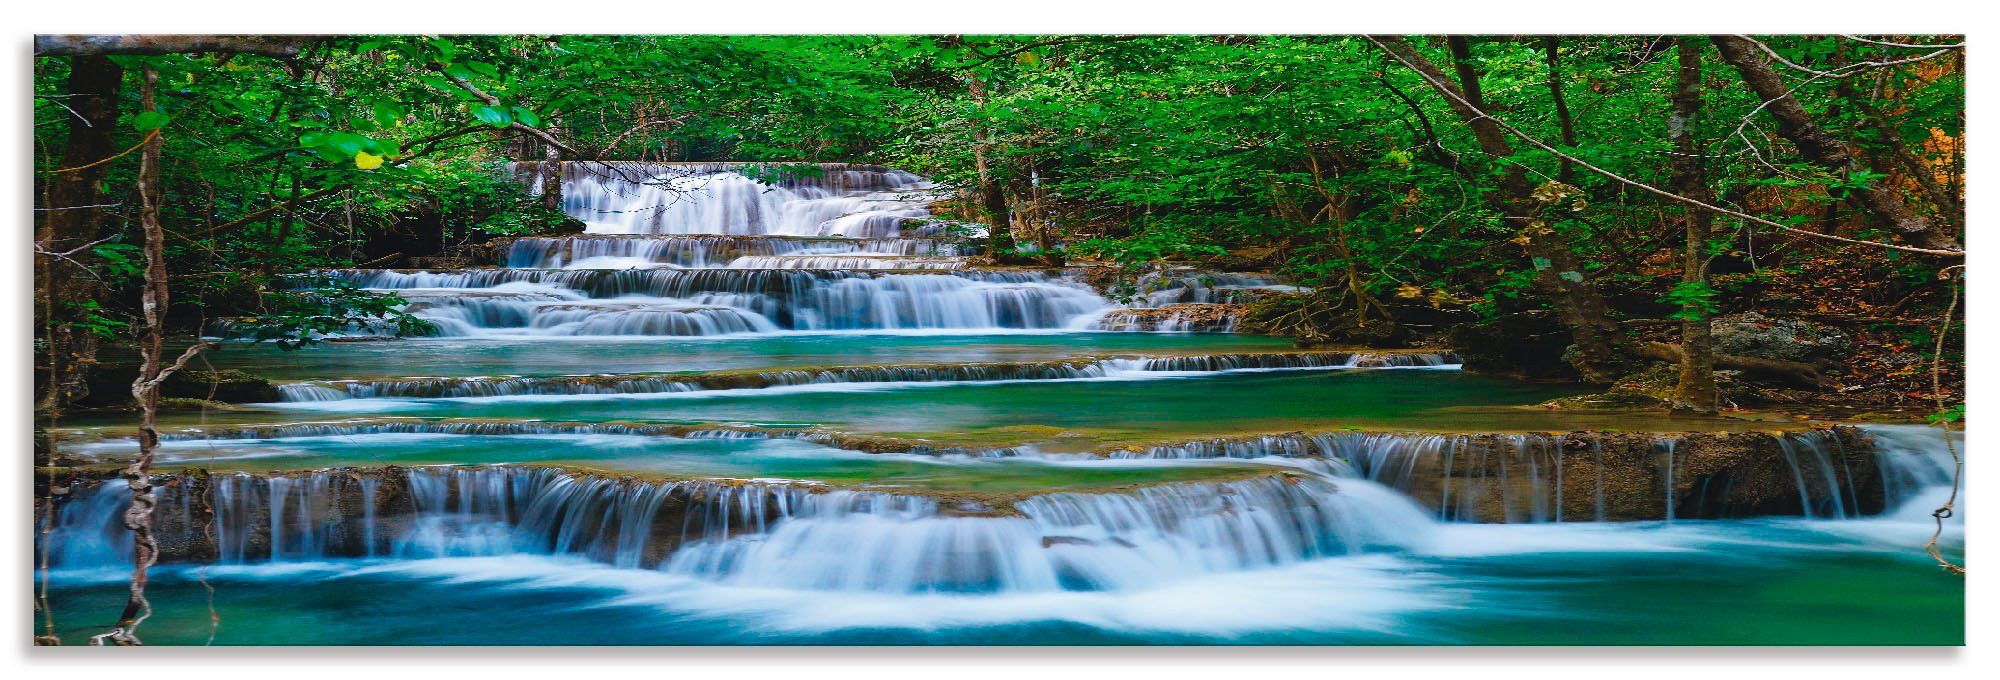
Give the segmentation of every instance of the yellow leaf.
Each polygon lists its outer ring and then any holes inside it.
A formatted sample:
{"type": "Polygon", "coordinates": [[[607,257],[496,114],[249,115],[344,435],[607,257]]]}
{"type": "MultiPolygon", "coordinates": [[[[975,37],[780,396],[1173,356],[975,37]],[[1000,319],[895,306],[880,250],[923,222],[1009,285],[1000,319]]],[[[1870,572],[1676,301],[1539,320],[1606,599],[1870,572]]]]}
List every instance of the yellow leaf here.
{"type": "Polygon", "coordinates": [[[370,154],[364,151],[357,151],[354,161],[357,168],[361,170],[373,170],[382,166],[384,161],[383,157],[370,154]]]}

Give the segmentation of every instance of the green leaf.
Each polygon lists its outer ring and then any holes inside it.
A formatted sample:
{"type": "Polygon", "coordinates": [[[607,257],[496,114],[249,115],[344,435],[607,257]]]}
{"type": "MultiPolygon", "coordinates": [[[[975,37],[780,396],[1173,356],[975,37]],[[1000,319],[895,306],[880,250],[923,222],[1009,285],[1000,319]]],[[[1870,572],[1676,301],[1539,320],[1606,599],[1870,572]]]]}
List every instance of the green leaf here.
{"type": "Polygon", "coordinates": [[[372,112],[375,120],[380,126],[387,127],[397,125],[406,114],[402,107],[393,102],[383,101],[373,103],[372,112]]]}
{"type": "Polygon", "coordinates": [[[482,122],[497,128],[503,128],[509,126],[513,120],[507,109],[486,105],[479,105],[472,108],[472,115],[482,122]]]}
{"type": "Polygon", "coordinates": [[[369,139],[359,134],[340,132],[335,132],[326,137],[326,146],[338,156],[342,158],[348,158],[369,146],[369,139]]]}
{"type": "Polygon", "coordinates": [[[523,107],[515,106],[511,110],[515,119],[526,125],[533,126],[539,125],[539,118],[529,109],[523,107]]]}
{"type": "Polygon", "coordinates": [[[136,114],[133,118],[132,123],[135,129],[142,132],[150,131],[162,128],[170,122],[171,118],[166,113],[156,111],[146,111],[136,114]]]}
{"type": "Polygon", "coordinates": [[[429,40],[429,44],[437,50],[438,54],[437,58],[439,62],[448,64],[452,62],[456,55],[456,50],[455,46],[451,41],[441,38],[429,40]]]}

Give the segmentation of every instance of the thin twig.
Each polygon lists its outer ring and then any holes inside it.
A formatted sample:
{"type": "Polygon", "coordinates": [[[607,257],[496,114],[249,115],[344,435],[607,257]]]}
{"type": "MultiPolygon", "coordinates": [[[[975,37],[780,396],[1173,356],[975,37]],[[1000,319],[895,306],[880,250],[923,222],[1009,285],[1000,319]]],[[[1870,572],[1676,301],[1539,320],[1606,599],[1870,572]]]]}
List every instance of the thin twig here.
{"type": "MultiPolygon", "coordinates": [[[[1947,500],[1931,514],[1936,522],[1934,532],[1923,548],[1946,571],[1962,576],[1966,575],[1966,567],[1952,562],[1943,555],[1939,545],[1946,518],[1952,517],[1960,489],[1964,463],[1951,438],[1950,419],[1940,418],[1939,424],[1943,428],[1946,447],[1954,462],[1951,492],[1947,500]]],[[[1945,341],[1960,299],[1961,287],[1958,280],[1944,273],[1963,265],[1955,265],[1940,271],[1940,277],[1951,283],[1952,297],[1938,330],[1934,350],[1932,372],[1933,398],[1940,415],[1946,410],[1946,404],[1942,390],[1941,376],[1945,341]]]]}

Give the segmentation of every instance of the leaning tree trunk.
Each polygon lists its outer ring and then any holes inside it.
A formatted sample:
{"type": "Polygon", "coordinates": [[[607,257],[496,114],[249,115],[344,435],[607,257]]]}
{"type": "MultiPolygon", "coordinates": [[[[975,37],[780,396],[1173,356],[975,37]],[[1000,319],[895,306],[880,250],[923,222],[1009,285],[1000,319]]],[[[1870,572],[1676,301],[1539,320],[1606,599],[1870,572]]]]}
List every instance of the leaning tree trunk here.
{"type": "MultiPolygon", "coordinates": [[[[1557,233],[1547,227],[1541,215],[1552,206],[1533,188],[1520,164],[1508,163],[1503,175],[1500,209],[1509,223],[1520,230],[1521,241],[1536,270],[1536,284],[1550,297],[1559,319],[1571,334],[1574,351],[1569,360],[1584,381],[1608,385],[1624,374],[1633,355],[1631,341],[1610,317],[1610,307],[1586,277],[1581,261],[1557,233]]],[[[1476,96],[1468,94],[1469,88],[1454,84],[1442,69],[1399,36],[1378,36],[1369,38],[1381,49],[1413,70],[1443,97],[1474,135],[1484,153],[1496,159],[1509,158],[1515,152],[1505,133],[1485,112],[1476,96]]],[[[1459,73],[1468,78],[1467,86],[1476,87],[1477,71],[1469,61],[1458,60],[1459,73]]],[[[1462,38],[1450,38],[1454,54],[1469,54],[1462,38]]]]}
{"type": "MultiPolygon", "coordinates": [[[[1827,170],[1843,176],[1866,169],[1846,146],[1823,129],[1791,93],[1791,89],[1750,39],[1733,35],[1714,35],[1713,39],[1724,60],[1736,68],[1752,91],[1767,103],[1765,107],[1776,120],[1779,134],[1789,141],[1808,159],[1827,170]]],[[[1856,198],[1883,223],[1907,241],[1924,248],[1959,249],[1955,235],[1936,222],[1911,213],[1898,193],[1872,181],[1856,191],[1856,198]]]]}
{"type": "MultiPolygon", "coordinates": [[[[133,534],[134,566],[129,585],[127,603],[114,629],[92,638],[93,644],[141,645],[135,630],[152,611],[145,592],[150,567],[157,561],[158,547],[152,532],[152,514],[158,500],[151,481],[151,468],[159,443],[157,420],[161,383],[208,346],[204,343],[195,343],[170,366],[162,366],[169,299],[168,290],[169,277],[164,252],[166,236],[160,222],[160,207],[164,198],[159,176],[164,135],[154,134],[141,147],[140,166],[136,189],[140,201],[139,222],[142,231],[145,265],[141,298],[140,370],[131,391],[139,410],[138,456],[120,472],[133,494],[122,520],[133,534]]],[[[140,111],[155,110],[154,95],[157,72],[147,66],[141,81],[140,111]]]]}
{"type": "MultiPolygon", "coordinates": [[[[1675,193],[1707,203],[1714,203],[1714,198],[1704,179],[1704,147],[1698,136],[1699,113],[1702,106],[1701,47],[1690,38],[1681,36],[1677,41],[1679,71],[1668,124],[1672,151],[1670,162],[1671,185],[1675,193]]],[[[1674,409],[1714,413],[1720,400],[1714,376],[1714,344],[1710,320],[1702,305],[1684,305],[1682,312],[1682,343],[1677,384],[1670,402],[1674,409]]],[[[1683,284],[1705,287],[1708,281],[1706,244],[1712,229],[1712,215],[1707,211],[1690,208],[1685,211],[1685,240],[1683,258],[1683,284]]]]}

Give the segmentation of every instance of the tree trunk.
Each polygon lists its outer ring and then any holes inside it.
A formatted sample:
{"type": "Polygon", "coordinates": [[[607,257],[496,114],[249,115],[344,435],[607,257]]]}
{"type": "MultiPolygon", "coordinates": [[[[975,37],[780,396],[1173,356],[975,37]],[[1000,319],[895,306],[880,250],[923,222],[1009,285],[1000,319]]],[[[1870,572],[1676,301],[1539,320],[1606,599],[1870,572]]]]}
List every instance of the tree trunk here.
{"type": "MultiPolygon", "coordinates": [[[[1573,120],[1564,96],[1560,66],[1560,39],[1554,36],[1543,38],[1543,44],[1548,73],[1547,83],[1551,93],[1555,115],[1559,125],[1561,139],[1564,146],[1572,149],[1578,144],[1573,120]]],[[[1574,166],[1568,159],[1562,159],[1559,166],[1558,182],[1574,185],[1574,166]]]]}
{"type": "MultiPolygon", "coordinates": [[[[1004,195],[1003,186],[997,172],[991,166],[991,144],[988,130],[983,122],[975,122],[973,131],[975,167],[980,187],[983,208],[989,219],[989,229],[987,251],[990,256],[1014,250],[1015,242],[1011,229],[1011,215],[1004,195]]],[[[973,99],[981,108],[988,102],[987,90],[976,76],[967,76],[968,90],[973,99]]]]}
{"type": "MultiPolygon", "coordinates": [[[[1552,300],[1558,317],[1571,334],[1574,352],[1569,360],[1586,382],[1608,384],[1621,377],[1629,366],[1632,350],[1630,340],[1609,316],[1610,308],[1585,275],[1580,261],[1558,235],[1544,225],[1540,216],[1546,206],[1538,205],[1533,188],[1520,165],[1509,163],[1502,176],[1501,211],[1510,224],[1521,229],[1525,248],[1537,271],[1536,282],[1552,300]]],[[[1373,38],[1383,50],[1412,67],[1432,88],[1444,96],[1451,108],[1472,131],[1483,152],[1497,160],[1514,154],[1506,134],[1460,86],[1454,85],[1440,68],[1403,39],[1392,35],[1373,38]]],[[[1478,73],[1467,63],[1461,63],[1460,72],[1476,83],[1478,73]]]]}
{"type": "MultiPolygon", "coordinates": [[[[136,185],[141,205],[139,213],[145,263],[141,300],[140,372],[133,382],[132,394],[139,409],[138,456],[119,473],[134,493],[122,521],[134,536],[134,566],[129,585],[127,603],[114,629],[92,638],[93,644],[141,645],[135,629],[152,611],[145,594],[149,568],[157,561],[158,547],[152,532],[152,513],[158,501],[151,480],[151,468],[159,443],[157,420],[161,383],[208,346],[204,343],[195,343],[170,366],[162,367],[168,306],[168,274],[164,252],[166,236],[158,218],[163,198],[160,173],[163,136],[153,135],[141,146],[140,167],[136,185]]],[[[141,81],[141,111],[155,110],[154,95],[157,72],[147,66],[141,81]]]]}
{"type": "Polygon", "coordinates": [[[1462,96],[1474,107],[1484,111],[1487,107],[1479,81],[1477,68],[1472,59],[1467,38],[1460,34],[1446,37],[1447,46],[1452,58],[1459,86],[1462,91],[1462,96]]]}
{"type": "MultiPolygon", "coordinates": [[[[1815,364],[1723,354],[1715,354],[1714,365],[1719,368],[1741,371],[1766,377],[1784,380],[1804,387],[1815,388],[1826,388],[1826,381],[1815,364]]],[[[1638,346],[1639,353],[1647,358],[1665,361],[1681,361],[1685,354],[1681,346],[1655,342],[1645,342],[1638,346]]]]}
{"type": "Polygon", "coordinates": [[[542,208],[552,211],[562,211],[564,196],[563,198],[562,181],[563,169],[560,151],[555,146],[543,144],[544,160],[540,168],[542,196],[542,208]]]}
{"type": "MultiPolygon", "coordinates": [[[[1706,148],[1698,136],[1699,113],[1703,105],[1700,56],[1702,48],[1690,38],[1681,36],[1677,41],[1679,70],[1667,128],[1673,152],[1670,160],[1671,186],[1675,193],[1707,203],[1715,203],[1704,177],[1704,156],[1706,148]]],[[[1671,402],[1672,408],[1707,413],[1717,411],[1719,395],[1714,376],[1714,346],[1710,321],[1704,308],[1684,305],[1678,378],[1671,402]]],[[[1684,212],[1685,238],[1683,258],[1683,282],[1692,286],[1707,286],[1707,261],[1706,244],[1712,229],[1712,215],[1708,211],[1689,208],[1684,212]]]]}
{"type": "MultiPolygon", "coordinates": [[[[1736,68],[1752,91],[1767,102],[1766,110],[1776,119],[1779,134],[1792,143],[1806,158],[1828,170],[1843,176],[1864,168],[1847,147],[1822,128],[1790,92],[1790,88],[1751,41],[1737,35],[1714,35],[1713,39],[1724,60],[1736,68]]],[[[1911,214],[1899,195],[1875,182],[1855,190],[1855,198],[1890,229],[1912,244],[1933,249],[1960,249],[1955,236],[1931,220],[1911,214]]]]}
{"type": "Polygon", "coordinates": [[[97,260],[85,246],[98,238],[106,198],[99,188],[110,166],[108,159],[119,151],[115,147],[122,68],[103,56],[78,56],[70,59],[67,95],[61,102],[75,113],[67,117],[67,138],[58,168],[43,179],[43,210],[37,210],[35,271],[37,335],[45,343],[36,363],[36,425],[49,435],[36,437],[37,463],[46,465],[55,456],[54,427],[63,405],[88,394],[83,378],[97,351],[97,337],[74,324],[86,314],[82,308],[99,286],[89,268],[97,260]]]}
{"type": "Polygon", "coordinates": [[[1948,229],[1963,223],[1963,209],[1957,196],[1949,191],[1937,180],[1936,172],[1930,164],[1916,156],[1893,125],[1874,103],[1875,93],[1865,93],[1853,85],[1852,79],[1844,79],[1836,88],[1837,92],[1854,107],[1855,111],[1863,116],[1878,135],[1890,158],[1923,190],[1948,229]]]}

